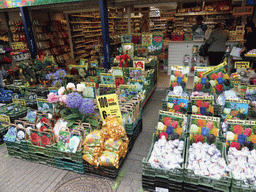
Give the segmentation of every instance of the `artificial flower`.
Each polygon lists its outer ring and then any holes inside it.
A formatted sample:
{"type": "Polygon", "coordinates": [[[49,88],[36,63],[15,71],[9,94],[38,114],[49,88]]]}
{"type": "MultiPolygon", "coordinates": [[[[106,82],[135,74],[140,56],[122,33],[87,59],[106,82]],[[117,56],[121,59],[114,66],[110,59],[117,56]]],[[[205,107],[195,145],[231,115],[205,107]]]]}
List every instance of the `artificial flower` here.
{"type": "Polygon", "coordinates": [[[235,134],[233,132],[229,131],[228,131],[226,135],[227,142],[228,141],[233,141],[235,137],[235,134]]]}
{"type": "Polygon", "coordinates": [[[40,138],[38,134],[34,133],[32,133],[30,137],[30,139],[33,143],[37,143],[38,142],[40,138]]]}
{"type": "Polygon", "coordinates": [[[42,118],[40,121],[42,123],[48,124],[49,120],[47,118],[43,117],[42,118]]]}
{"type": "Polygon", "coordinates": [[[186,76],[184,79],[184,83],[187,83],[188,78],[186,76]]]}
{"type": "Polygon", "coordinates": [[[171,135],[173,133],[174,127],[170,126],[167,126],[166,133],[170,134],[171,135]]]}
{"type": "Polygon", "coordinates": [[[214,73],[209,76],[214,80],[216,80],[218,76],[214,73]]]}
{"type": "Polygon", "coordinates": [[[201,131],[201,135],[206,136],[209,134],[209,129],[206,127],[202,127],[201,131]]]}
{"type": "Polygon", "coordinates": [[[71,75],[77,75],[78,74],[78,70],[74,68],[72,68],[70,72],[71,75]]]}
{"type": "Polygon", "coordinates": [[[77,91],[79,92],[83,92],[84,91],[86,86],[84,85],[86,84],[77,84],[77,91]]]}
{"type": "Polygon", "coordinates": [[[203,101],[201,100],[196,100],[196,103],[197,107],[202,107],[203,105],[203,101]]]}
{"type": "Polygon", "coordinates": [[[243,134],[247,136],[247,137],[251,136],[252,130],[249,128],[247,128],[245,129],[243,134]]]}
{"type": "Polygon", "coordinates": [[[179,134],[175,133],[174,132],[171,136],[171,140],[174,140],[179,138],[179,134]]]}
{"type": "Polygon", "coordinates": [[[201,78],[202,78],[202,74],[205,72],[198,72],[198,77],[201,78]]]}
{"type": "Polygon", "coordinates": [[[241,146],[240,143],[234,142],[232,142],[230,146],[230,147],[234,147],[238,150],[240,150],[241,146]]]}
{"type": "Polygon", "coordinates": [[[58,94],[59,96],[64,94],[65,90],[65,87],[60,87],[58,91],[58,94]]]}
{"type": "Polygon", "coordinates": [[[238,134],[235,134],[234,137],[234,141],[237,141],[238,139],[238,134]]]}
{"type": "Polygon", "coordinates": [[[48,102],[51,103],[57,103],[57,102],[59,98],[57,94],[55,93],[49,93],[47,97],[48,102]]]}
{"type": "Polygon", "coordinates": [[[204,138],[202,135],[195,135],[194,140],[195,143],[200,142],[202,142],[203,144],[204,138]]]}
{"type": "Polygon", "coordinates": [[[197,133],[198,131],[198,126],[196,124],[192,124],[190,128],[190,132],[193,133],[197,133]]]}
{"type": "Polygon", "coordinates": [[[75,87],[75,84],[73,83],[68,83],[66,87],[68,89],[72,89],[72,91],[75,87]]]}
{"type": "Polygon", "coordinates": [[[168,126],[171,125],[171,118],[169,117],[165,117],[164,120],[164,125],[168,126]]]}

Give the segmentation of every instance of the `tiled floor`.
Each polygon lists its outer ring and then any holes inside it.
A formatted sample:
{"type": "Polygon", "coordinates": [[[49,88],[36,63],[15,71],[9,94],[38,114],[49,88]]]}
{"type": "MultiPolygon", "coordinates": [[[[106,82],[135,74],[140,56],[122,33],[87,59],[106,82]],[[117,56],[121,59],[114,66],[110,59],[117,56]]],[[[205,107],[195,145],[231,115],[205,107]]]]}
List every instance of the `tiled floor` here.
{"type": "MultiPolygon", "coordinates": [[[[142,159],[147,156],[151,143],[153,133],[157,124],[158,112],[161,108],[161,101],[165,95],[165,87],[163,82],[155,91],[146,105],[143,110],[143,129],[136,141],[132,150],[128,155],[119,173],[119,177],[115,180],[88,174],[83,175],[50,167],[48,166],[12,158],[7,154],[6,145],[0,145],[0,192],[11,192],[15,191],[20,192],[33,191],[44,192],[58,191],[56,192],[91,191],[107,191],[130,192],[143,191],[141,187],[142,159]]],[[[161,76],[161,81],[168,78],[161,76]]]]}

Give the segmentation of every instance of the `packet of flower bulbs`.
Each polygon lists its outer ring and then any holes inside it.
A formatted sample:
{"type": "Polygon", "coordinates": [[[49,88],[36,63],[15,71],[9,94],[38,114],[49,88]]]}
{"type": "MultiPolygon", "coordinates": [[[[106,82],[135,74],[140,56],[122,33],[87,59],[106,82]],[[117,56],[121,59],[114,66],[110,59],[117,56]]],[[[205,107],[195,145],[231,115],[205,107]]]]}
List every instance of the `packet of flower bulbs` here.
{"type": "Polygon", "coordinates": [[[183,114],[187,114],[188,110],[188,105],[189,97],[187,96],[182,96],[168,95],[167,110],[167,111],[175,113],[183,114]]]}
{"type": "Polygon", "coordinates": [[[186,84],[188,79],[189,67],[177,66],[172,66],[171,68],[170,85],[171,86],[169,86],[172,91],[174,87],[178,86],[182,86],[183,90],[187,89],[186,88],[186,84]]]}
{"type": "Polygon", "coordinates": [[[195,143],[199,142],[203,143],[207,142],[209,144],[215,143],[216,139],[219,135],[220,119],[221,118],[215,117],[203,116],[195,115],[191,115],[190,126],[189,133],[190,131],[190,143],[195,143]]]}
{"type": "Polygon", "coordinates": [[[112,84],[99,84],[99,94],[102,95],[111,94],[115,94],[116,92],[116,85],[112,84]]]}
{"type": "Polygon", "coordinates": [[[211,69],[213,67],[195,67],[194,84],[194,91],[200,91],[206,93],[210,93],[211,91],[211,85],[207,77],[206,76],[202,76],[203,73],[211,69]]]}
{"type": "Polygon", "coordinates": [[[120,75],[113,75],[114,79],[115,82],[114,82],[117,88],[121,85],[124,85],[125,81],[124,83],[124,77],[120,75]]]}
{"type": "Polygon", "coordinates": [[[182,133],[187,131],[188,118],[186,115],[182,114],[173,113],[159,110],[159,118],[157,128],[157,136],[160,136],[160,139],[163,134],[165,136],[167,140],[172,140],[179,139],[182,133]]]}
{"type": "Polygon", "coordinates": [[[100,157],[99,158],[99,165],[102,166],[109,166],[118,168],[119,166],[119,162],[120,156],[116,153],[108,151],[104,151],[100,157]]]}
{"type": "Polygon", "coordinates": [[[223,108],[222,118],[226,119],[233,119],[237,120],[240,119],[245,120],[247,118],[248,114],[250,101],[248,100],[242,100],[230,99],[226,99],[224,109],[223,108]]]}
{"type": "Polygon", "coordinates": [[[248,85],[247,88],[246,92],[245,97],[246,100],[250,100],[251,102],[256,101],[256,85],[248,85]]]}
{"type": "Polygon", "coordinates": [[[41,131],[39,135],[40,137],[40,146],[44,147],[50,145],[54,143],[54,134],[53,130],[46,130],[42,132],[41,131]]]}
{"type": "Polygon", "coordinates": [[[227,120],[222,124],[222,128],[223,134],[226,139],[227,148],[228,147],[234,147],[238,150],[242,149],[243,147],[247,147],[250,151],[256,148],[256,121],[240,120],[227,120]]]}
{"type": "Polygon", "coordinates": [[[98,130],[94,130],[94,131],[87,135],[83,144],[84,145],[91,147],[102,147],[104,143],[104,139],[102,131],[98,130]]]}
{"type": "Polygon", "coordinates": [[[192,114],[199,115],[214,116],[214,97],[212,96],[192,96],[190,97],[192,104],[192,114]]]}
{"type": "Polygon", "coordinates": [[[67,152],[77,153],[76,152],[76,151],[81,149],[81,145],[82,145],[81,141],[82,137],[81,133],[78,131],[72,131],[70,138],[69,143],[67,150],[67,152]]]}
{"type": "Polygon", "coordinates": [[[114,83],[114,79],[111,73],[101,73],[100,76],[101,80],[101,84],[113,84],[114,83]]]}
{"type": "Polygon", "coordinates": [[[69,131],[59,131],[59,137],[57,145],[58,150],[64,152],[66,152],[69,144],[70,139],[70,135],[71,135],[69,131]]]}
{"type": "Polygon", "coordinates": [[[232,89],[234,87],[232,81],[230,81],[230,79],[229,75],[228,75],[226,70],[227,66],[227,63],[225,62],[203,73],[202,76],[206,76],[213,89],[212,90],[213,93],[217,93],[218,95],[224,92],[224,91],[232,89]]]}
{"type": "Polygon", "coordinates": [[[135,97],[137,97],[138,93],[138,90],[136,85],[121,85],[119,86],[120,90],[120,95],[118,95],[122,98],[127,98],[129,100],[135,97]]]}

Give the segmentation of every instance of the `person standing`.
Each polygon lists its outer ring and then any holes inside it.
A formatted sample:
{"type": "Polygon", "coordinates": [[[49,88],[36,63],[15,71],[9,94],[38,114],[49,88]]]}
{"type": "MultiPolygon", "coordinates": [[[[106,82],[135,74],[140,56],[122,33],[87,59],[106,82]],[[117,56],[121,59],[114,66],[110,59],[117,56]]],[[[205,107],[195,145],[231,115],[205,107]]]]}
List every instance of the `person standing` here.
{"type": "Polygon", "coordinates": [[[197,22],[197,23],[192,26],[192,29],[194,33],[200,35],[204,35],[204,33],[205,33],[207,29],[207,25],[202,23],[203,21],[203,16],[200,15],[196,18],[197,22]]]}
{"type": "Polygon", "coordinates": [[[217,23],[214,30],[210,35],[209,39],[205,42],[209,45],[208,52],[210,66],[214,66],[219,65],[222,61],[225,54],[226,48],[226,43],[228,39],[228,32],[224,30],[223,31],[223,27],[221,23],[217,23]]]}

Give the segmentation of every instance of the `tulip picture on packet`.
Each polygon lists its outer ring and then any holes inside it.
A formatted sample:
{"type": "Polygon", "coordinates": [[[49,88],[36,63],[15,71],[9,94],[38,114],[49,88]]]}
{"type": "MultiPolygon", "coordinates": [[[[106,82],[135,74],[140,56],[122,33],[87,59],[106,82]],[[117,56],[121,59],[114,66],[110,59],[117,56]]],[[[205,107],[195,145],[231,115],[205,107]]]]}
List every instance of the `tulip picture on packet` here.
{"type": "Polygon", "coordinates": [[[248,100],[226,100],[224,109],[222,114],[222,118],[227,119],[239,119],[244,120],[246,119],[248,115],[249,105],[250,101],[248,100]]]}
{"type": "Polygon", "coordinates": [[[187,67],[176,66],[172,67],[171,71],[170,82],[170,88],[172,91],[174,87],[178,86],[182,86],[183,90],[187,89],[186,88],[186,84],[188,79],[189,68],[187,67]]]}
{"type": "Polygon", "coordinates": [[[211,97],[202,97],[204,98],[198,97],[191,97],[192,105],[192,114],[199,115],[213,116],[214,114],[214,108],[213,104],[214,102],[214,98],[213,96],[211,97]]]}
{"type": "Polygon", "coordinates": [[[174,96],[168,96],[167,110],[170,112],[172,112],[182,114],[187,114],[188,104],[188,97],[178,98],[174,96]]]}
{"type": "Polygon", "coordinates": [[[210,83],[207,77],[206,76],[202,76],[202,74],[208,70],[212,69],[210,68],[212,67],[202,67],[204,68],[199,67],[195,67],[194,85],[194,91],[201,91],[205,93],[209,93],[211,92],[211,88],[212,88],[210,83]]]}

